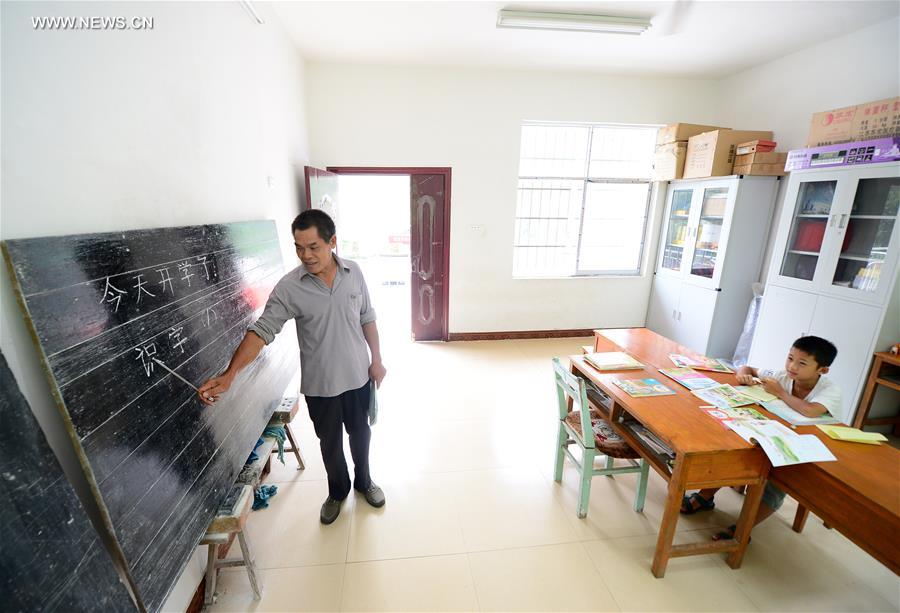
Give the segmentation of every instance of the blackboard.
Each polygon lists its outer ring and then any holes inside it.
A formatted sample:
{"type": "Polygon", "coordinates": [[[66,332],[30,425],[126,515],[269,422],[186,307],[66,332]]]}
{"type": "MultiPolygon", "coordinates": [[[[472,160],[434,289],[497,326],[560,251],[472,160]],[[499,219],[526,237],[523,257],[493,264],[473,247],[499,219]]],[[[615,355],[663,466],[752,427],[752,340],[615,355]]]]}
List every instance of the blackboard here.
{"type": "Polygon", "coordinates": [[[0,519],[0,611],[7,613],[41,611],[137,611],[115,569],[112,560],[102,544],[46,440],[4,358],[0,352],[0,519]]]}
{"type": "Polygon", "coordinates": [[[158,366],[156,358],[196,385],[222,371],[284,270],[274,222],[264,221],[4,241],[3,249],[18,298],[47,369],[51,386],[87,475],[142,602],[151,612],[160,608],[297,369],[299,360],[295,331],[291,325],[242,372],[229,393],[213,407],[202,406],[193,390],[158,366]]]}

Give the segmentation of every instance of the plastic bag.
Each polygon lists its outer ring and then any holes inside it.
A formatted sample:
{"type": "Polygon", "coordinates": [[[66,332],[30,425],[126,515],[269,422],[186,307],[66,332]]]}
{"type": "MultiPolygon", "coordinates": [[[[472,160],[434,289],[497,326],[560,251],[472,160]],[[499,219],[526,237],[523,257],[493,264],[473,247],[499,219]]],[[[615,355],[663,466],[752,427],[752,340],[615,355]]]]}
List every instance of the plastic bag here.
{"type": "Polygon", "coordinates": [[[760,312],[763,294],[763,286],[759,283],[753,283],[752,288],[754,296],[751,301],[745,321],[744,327],[737,343],[732,361],[734,367],[736,368],[747,364],[754,334],[760,312]]]}

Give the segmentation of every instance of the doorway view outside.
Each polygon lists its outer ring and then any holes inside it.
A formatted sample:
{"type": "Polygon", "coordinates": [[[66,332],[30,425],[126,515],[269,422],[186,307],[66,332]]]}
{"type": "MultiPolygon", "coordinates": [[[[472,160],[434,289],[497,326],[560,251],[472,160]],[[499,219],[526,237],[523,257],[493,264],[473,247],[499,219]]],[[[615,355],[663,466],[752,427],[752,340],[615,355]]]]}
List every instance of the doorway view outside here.
{"type": "Polygon", "coordinates": [[[410,175],[341,175],[339,179],[338,230],[338,254],[357,262],[363,270],[378,318],[378,325],[382,343],[409,342],[411,337],[410,252],[410,175]]]}

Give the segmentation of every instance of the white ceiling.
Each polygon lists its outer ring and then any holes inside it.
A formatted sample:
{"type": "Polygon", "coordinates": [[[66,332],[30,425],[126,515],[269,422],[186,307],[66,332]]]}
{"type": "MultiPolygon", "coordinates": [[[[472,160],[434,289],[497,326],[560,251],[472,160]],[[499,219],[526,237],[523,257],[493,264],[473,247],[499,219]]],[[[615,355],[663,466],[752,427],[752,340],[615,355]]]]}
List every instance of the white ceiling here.
{"type": "Polygon", "coordinates": [[[835,1],[724,1],[680,0],[673,2],[512,2],[468,1],[446,2],[277,2],[271,3],[303,56],[308,60],[357,63],[483,67],[606,73],[622,73],[721,78],[900,14],[900,2],[859,0],[835,1]],[[497,12],[502,8],[544,11],[592,13],[650,18],[654,24],[651,30],[639,36],[568,32],[496,29],[497,12]]]}

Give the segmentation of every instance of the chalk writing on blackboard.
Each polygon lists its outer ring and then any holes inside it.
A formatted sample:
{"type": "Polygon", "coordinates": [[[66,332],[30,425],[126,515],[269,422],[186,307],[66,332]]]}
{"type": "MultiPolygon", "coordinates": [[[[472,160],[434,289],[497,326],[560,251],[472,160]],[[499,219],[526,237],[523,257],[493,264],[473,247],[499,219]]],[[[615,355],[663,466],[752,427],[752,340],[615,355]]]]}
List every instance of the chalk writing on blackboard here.
{"type": "Polygon", "coordinates": [[[136,283],[133,288],[137,290],[136,304],[140,304],[142,294],[145,293],[151,297],[155,297],[155,294],[152,293],[144,287],[148,283],[142,279],[143,274],[139,274],[134,277],[136,283]]]}
{"type": "Polygon", "coordinates": [[[147,376],[149,378],[154,371],[154,366],[153,357],[157,352],[155,341],[150,343],[147,343],[133,349],[138,353],[137,359],[141,360],[141,362],[147,376]]]}
{"type": "Polygon", "coordinates": [[[212,322],[217,321],[219,317],[215,310],[209,306],[205,312],[205,317],[206,319],[205,323],[205,327],[208,328],[212,322]]]}
{"type": "Polygon", "coordinates": [[[100,301],[100,303],[106,302],[114,305],[114,312],[117,312],[119,307],[120,302],[123,295],[128,293],[127,291],[116,288],[110,281],[110,277],[106,277],[105,282],[105,286],[103,295],[100,301]]]}
{"type": "Polygon", "coordinates": [[[159,283],[162,287],[162,293],[164,294],[166,290],[166,285],[168,285],[171,292],[174,296],[174,288],[172,284],[172,280],[170,276],[168,267],[163,267],[165,268],[155,270],[160,274],[161,279],[159,283]]]}
{"type": "Polygon", "coordinates": [[[181,280],[187,282],[189,288],[191,284],[190,278],[195,275],[189,271],[192,265],[192,264],[186,261],[185,261],[178,264],[178,268],[182,273],[181,280]]]}
{"type": "Polygon", "coordinates": [[[183,346],[184,343],[187,342],[188,338],[180,338],[183,330],[183,326],[178,326],[170,329],[168,334],[169,338],[172,343],[171,348],[174,349],[179,349],[183,355],[185,352],[183,346]]]}
{"type": "Polygon", "coordinates": [[[208,267],[207,258],[205,254],[201,256],[197,256],[196,259],[203,267],[205,276],[207,281],[210,280],[210,275],[208,267]]]}

